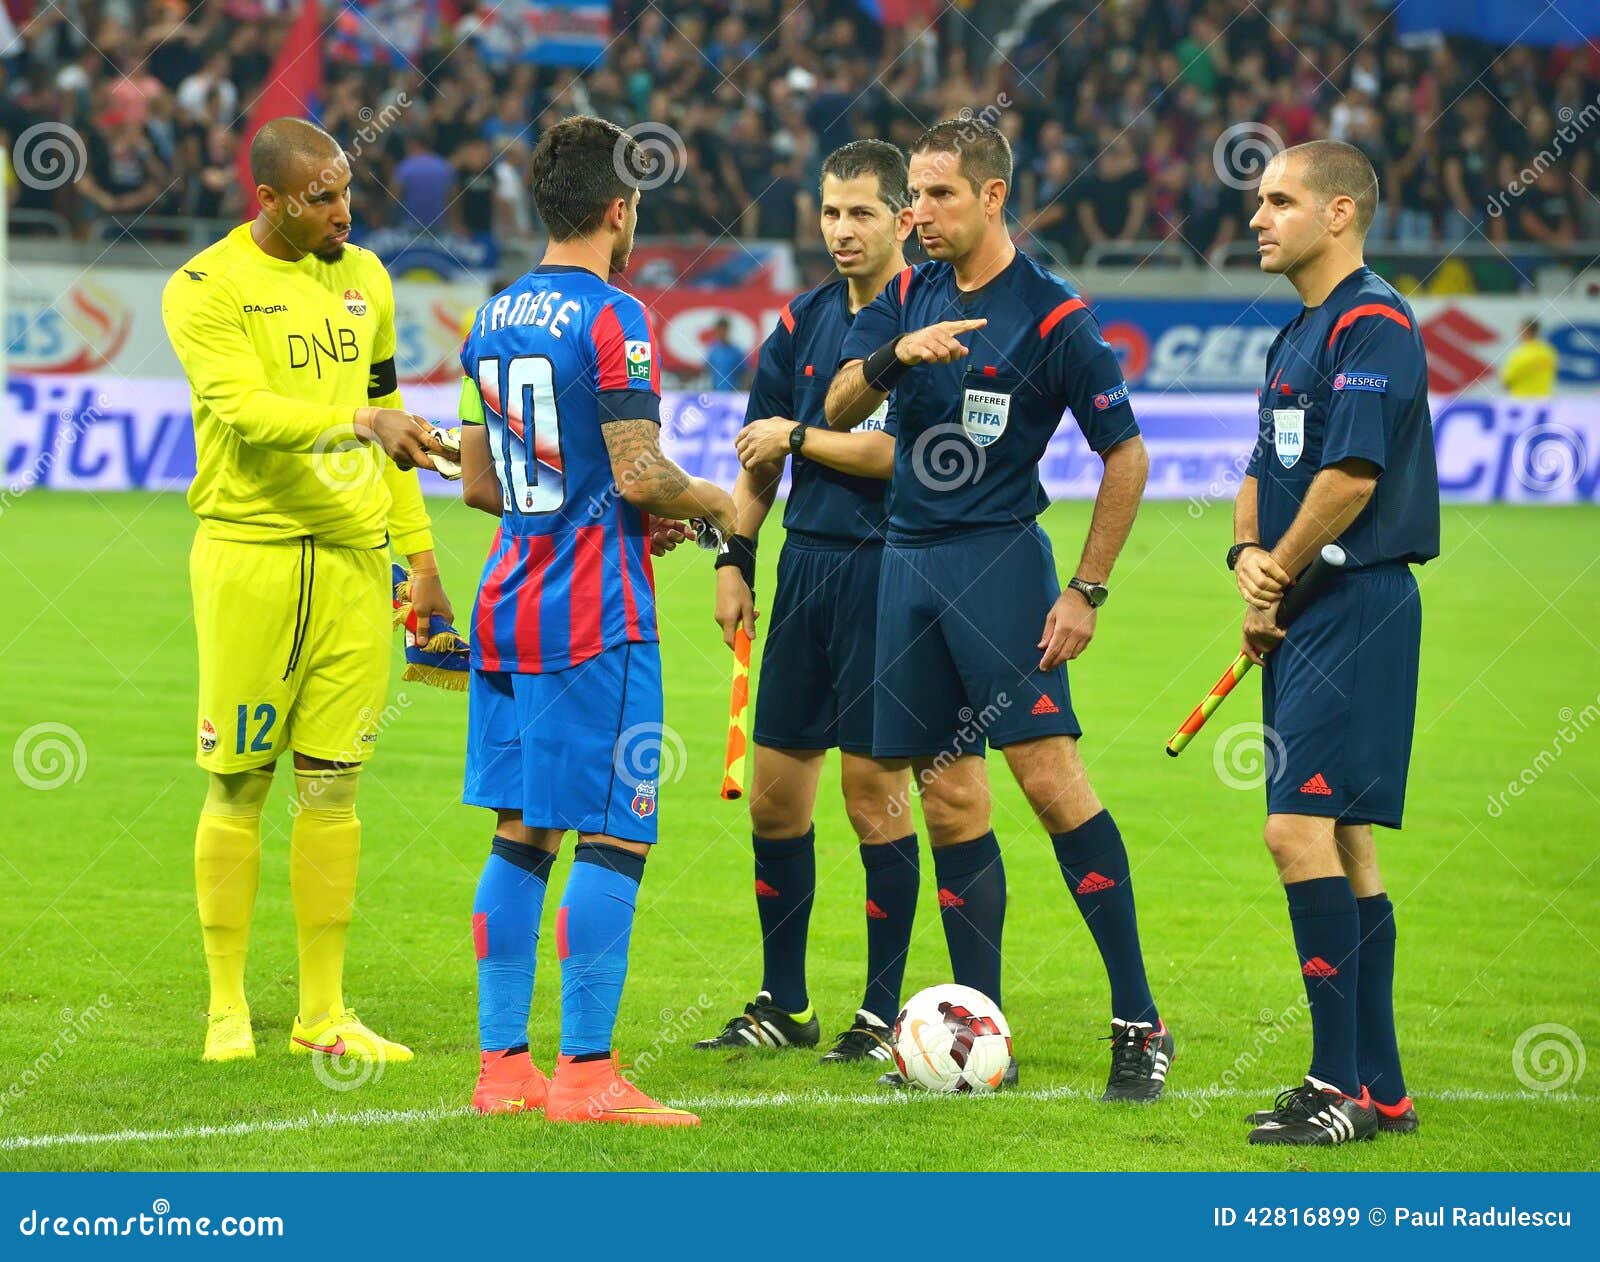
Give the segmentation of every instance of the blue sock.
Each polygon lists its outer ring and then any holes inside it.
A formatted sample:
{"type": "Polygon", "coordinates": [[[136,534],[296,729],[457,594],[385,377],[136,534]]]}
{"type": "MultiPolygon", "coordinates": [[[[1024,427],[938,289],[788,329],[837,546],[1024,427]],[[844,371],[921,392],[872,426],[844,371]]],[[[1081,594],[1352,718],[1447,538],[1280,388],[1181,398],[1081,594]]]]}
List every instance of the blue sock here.
{"type": "Polygon", "coordinates": [[[921,865],[915,833],[890,843],[860,845],[861,860],[865,869],[867,933],[867,982],[862,1008],[890,1026],[899,1013],[899,1001],[916,908],[921,865]]]}
{"type": "Polygon", "coordinates": [[[1381,1104],[1394,1105],[1407,1096],[1397,1045],[1392,996],[1396,939],[1392,902],[1384,893],[1356,900],[1360,930],[1357,999],[1357,1065],[1361,1081],[1381,1104]]]}
{"type": "Polygon", "coordinates": [[[479,880],[473,906],[472,923],[478,975],[478,1020],[481,1051],[492,1051],[526,1047],[540,917],[554,854],[496,836],[479,880]]]}
{"type": "Polygon", "coordinates": [[[1360,919],[1356,899],[1348,879],[1342,875],[1292,883],[1285,886],[1295,942],[1312,1019],[1313,1051],[1309,1075],[1357,1098],[1362,1092],[1356,1052],[1360,919]]]}
{"type": "Polygon", "coordinates": [[[565,1056],[596,1057],[609,1055],[628,962],[628,950],[637,893],[645,863],[644,858],[616,847],[595,843],[578,843],[558,914],[557,927],[558,954],[562,965],[562,1013],[560,1051],[565,1056]]]}
{"type": "Polygon", "coordinates": [[[1148,985],[1140,945],[1128,857],[1120,832],[1109,812],[1104,810],[1075,829],[1051,835],[1059,867],[1101,954],[1110,984],[1112,1016],[1125,1021],[1157,1024],[1160,1020],[1148,985]]]}
{"type": "Polygon", "coordinates": [[[997,1005],[1001,1004],[1001,945],[1006,905],[1005,872],[997,840],[992,830],[967,843],[932,848],[941,916],[955,982],[979,990],[997,1005]]]}
{"type": "Polygon", "coordinates": [[[814,829],[810,828],[799,837],[781,840],[753,835],[756,900],[763,938],[763,980],[761,989],[770,995],[772,1003],[786,1013],[801,1014],[809,1007],[806,973],[807,936],[815,889],[814,829]]]}

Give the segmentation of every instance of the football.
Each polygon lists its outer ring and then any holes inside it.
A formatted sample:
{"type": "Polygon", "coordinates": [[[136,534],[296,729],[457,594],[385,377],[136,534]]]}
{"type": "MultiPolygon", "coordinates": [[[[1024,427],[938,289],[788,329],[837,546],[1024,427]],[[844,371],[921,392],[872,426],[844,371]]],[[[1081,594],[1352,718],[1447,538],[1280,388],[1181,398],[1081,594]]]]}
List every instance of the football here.
{"type": "Polygon", "coordinates": [[[1012,1057],[1012,1041],[1008,1025],[998,1006],[976,989],[956,984],[940,984],[920,991],[908,1001],[895,1020],[892,1042],[893,1059],[901,1076],[915,1086],[937,1093],[990,1093],[998,1088],[1012,1057]]]}

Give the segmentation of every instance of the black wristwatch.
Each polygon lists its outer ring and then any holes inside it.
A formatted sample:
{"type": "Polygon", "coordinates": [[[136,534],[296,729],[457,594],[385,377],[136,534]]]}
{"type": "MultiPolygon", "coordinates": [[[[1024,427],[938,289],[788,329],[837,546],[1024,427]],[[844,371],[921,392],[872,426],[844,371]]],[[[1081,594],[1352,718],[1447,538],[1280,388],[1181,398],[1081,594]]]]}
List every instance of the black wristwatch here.
{"type": "Polygon", "coordinates": [[[791,453],[799,455],[804,444],[807,426],[802,422],[797,421],[789,436],[788,444],[791,453]]]}
{"type": "Polygon", "coordinates": [[[1227,568],[1231,571],[1235,570],[1239,558],[1245,550],[1252,548],[1259,548],[1263,546],[1257,541],[1244,541],[1234,544],[1228,551],[1226,557],[1227,568]]]}
{"type": "Polygon", "coordinates": [[[1068,583],[1068,587],[1083,596],[1091,608],[1097,609],[1105,603],[1109,594],[1108,587],[1103,583],[1093,583],[1074,576],[1068,583]]]}

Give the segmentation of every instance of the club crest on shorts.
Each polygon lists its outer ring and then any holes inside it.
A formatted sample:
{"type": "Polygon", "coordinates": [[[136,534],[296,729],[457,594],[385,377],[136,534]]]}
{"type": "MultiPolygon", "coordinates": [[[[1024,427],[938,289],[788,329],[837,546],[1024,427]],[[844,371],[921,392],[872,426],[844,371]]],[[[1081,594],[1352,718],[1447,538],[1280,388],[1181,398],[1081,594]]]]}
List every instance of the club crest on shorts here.
{"type": "Polygon", "coordinates": [[[640,781],[637,785],[631,804],[632,811],[641,820],[653,815],[656,809],[657,785],[654,779],[640,781]]]}
{"type": "Polygon", "coordinates": [[[344,290],[343,297],[343,302],[349,312],[354,316],[365,316],[367,309],[367,303],[360,291],[354,288],[344,290]]]}
{"type": "Polygon", "coordinates": [[[1303,450],[1305,413],[1303,409],[1272,409],[1275,451],[1283,468],[1292,468],[1299,460],[1303,450]]]}
{"type": "Polygon", "coordinates": [[[201,720],[199,728],[199,746],[202,753],[209,753],[214,751],[218,742],[217,732],[210,719],[206,717],[201,720]]]}
{"type": "Polygon", "coordinates": [[[962,425],[969,439],[979,448],[987,447],[1001,437],[1008,423],[1012,395],[969,388],[965,391],[962,409],[962,425]]]}

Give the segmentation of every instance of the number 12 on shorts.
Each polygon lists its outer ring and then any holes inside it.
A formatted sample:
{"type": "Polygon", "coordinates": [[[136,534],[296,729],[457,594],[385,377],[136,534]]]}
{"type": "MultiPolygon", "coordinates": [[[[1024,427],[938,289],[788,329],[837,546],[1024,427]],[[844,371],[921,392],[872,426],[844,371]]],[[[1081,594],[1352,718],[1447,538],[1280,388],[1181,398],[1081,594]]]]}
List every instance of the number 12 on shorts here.
{"type": "Polygon", "coordinates": [[[270,752],[271,746],[269,735],[276,720],[276,711],[274,706],[268,703],[260,703],[254,707],[253,717],[250,712],[251,708],[248,704],[240,704],[237,708],[236,741],[236,753],[255,752],[270,752]],[[253,739],[247,743],[251,718],[257,724],[253,739]]]}

